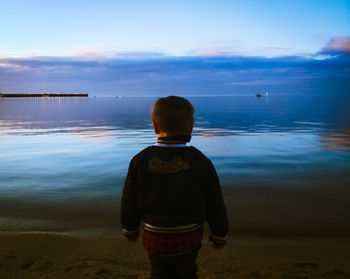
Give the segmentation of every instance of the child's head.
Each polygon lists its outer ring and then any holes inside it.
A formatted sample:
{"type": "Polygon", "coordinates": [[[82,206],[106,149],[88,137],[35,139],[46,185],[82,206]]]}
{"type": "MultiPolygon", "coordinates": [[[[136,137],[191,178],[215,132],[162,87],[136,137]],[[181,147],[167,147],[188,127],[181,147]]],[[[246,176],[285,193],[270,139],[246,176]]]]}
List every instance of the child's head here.
{"type": "Polygon", "coordinates": [[[194,109],[192,105],[189,101],[184,98],[176,96],[170,96],[166,97],[160,98],[154,103],[152,110],[152,120],[156,134],[165,133],[168,135],[177,135],[184,134],[189,135],[191,134],[194,122],[194,109]]]}

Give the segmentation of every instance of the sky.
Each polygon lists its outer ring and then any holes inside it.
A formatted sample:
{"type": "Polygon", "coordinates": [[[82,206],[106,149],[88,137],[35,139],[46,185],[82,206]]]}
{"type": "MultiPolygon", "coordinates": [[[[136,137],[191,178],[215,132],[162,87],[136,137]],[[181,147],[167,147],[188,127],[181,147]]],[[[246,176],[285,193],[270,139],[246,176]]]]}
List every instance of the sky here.
{"type": "Polygon", "coordinates": [[[1,0],[0,5],[0,92],[29,92],[38,91],[65,92],[86,92],[96,95],[230,95],[251,94],[257,91],[268,91],[275,94],[327,94],[330,90],[339,94],[347,94],[350,90],[348,78],[349,73],[350,33],[350,0],[248,0],[244,1],[226,0],[180,0],[176,1],[154,0],[107,1],[57,0],[1,0]]]}

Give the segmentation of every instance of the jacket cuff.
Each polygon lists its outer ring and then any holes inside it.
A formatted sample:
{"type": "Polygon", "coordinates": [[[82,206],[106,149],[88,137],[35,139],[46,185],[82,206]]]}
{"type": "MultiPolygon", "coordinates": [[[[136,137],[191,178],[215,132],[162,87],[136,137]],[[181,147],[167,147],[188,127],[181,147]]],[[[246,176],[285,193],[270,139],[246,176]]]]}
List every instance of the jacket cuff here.
{"type": "Polygon", "coordinates": [[[123,228],[122,230],[122,234],[127,238],[133,238],[138,237],[138,236],[140,232],[140,230],[139,229],[135,230],[128,230],[123,228]]]}
{"type": "Polygon", "coordinates": [[[210,236],[209,234],[209,241],[212,242],[217,245],[223,245],[227,244],[228,240],[228,235],[227,235],[224,237],[219,237],[211,234],[210,236]]]}

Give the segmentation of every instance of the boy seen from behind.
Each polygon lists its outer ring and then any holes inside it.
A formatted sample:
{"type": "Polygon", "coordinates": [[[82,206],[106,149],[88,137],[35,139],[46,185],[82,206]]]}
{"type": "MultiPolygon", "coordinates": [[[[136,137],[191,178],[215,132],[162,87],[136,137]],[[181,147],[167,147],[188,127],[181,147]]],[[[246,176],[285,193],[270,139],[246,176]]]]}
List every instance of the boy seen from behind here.
{"type": "Polygon", "coordinates": [[[197,149],[185,144],[190,141],[194,123],[194,108],[188,100],[174,95],[156,100],[152,110],[152,121],[154,130],[158,137],[157,143],[144,149],[131,160],[124,186],[121,208],[121,222],[123,235],[130,241],[136,241],[139,236],[141,221],[143,225],[143,243],[150,257],[152,279],[165,278],[197,278],[197,271],[196,258],[201,244],[203,232],[203,222],[207,221],[211,231],[210,238],[215,248],[221,248],[227,243],[228,235],[228,220],[220,186],[216,171],[210,160],[197,149]]]}

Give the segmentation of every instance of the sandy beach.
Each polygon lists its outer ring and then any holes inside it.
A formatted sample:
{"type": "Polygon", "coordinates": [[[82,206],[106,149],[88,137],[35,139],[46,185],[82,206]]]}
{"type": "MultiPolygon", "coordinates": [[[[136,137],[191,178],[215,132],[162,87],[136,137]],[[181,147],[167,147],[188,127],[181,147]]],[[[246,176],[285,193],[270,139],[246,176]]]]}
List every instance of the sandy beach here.
{"type": "MultiPolygon", "coordinates": [[[[350,213],[348,201],[350,191],[346,186],[331,189],[326,187],[292,188],[244,187],[224,187],[224,193],[230,220],[230,243],[222,250],[218,251],[213,249],[205,236],[198,260],[201,278],[350,278],[350,213]]],[[[3,201],[1,207],[2,227],[0,237],[0,278],[143,278],[148,278],[149,274],[148,258],[141,241],[135,244],[128,243],[120,234],[120,227],[118,217],[118,204],[96,206],[92,209],[88,207],[64,207],[60,209],[51,207],[39,214],[45,205],[23,204],[10,210],[3,201]],[[26,227],[20,225],[18,220],[27,220],[26,227]]]]}
{"type": "MultiPolygon", "coordinates": [[[[149,268],[147,256],[141,244],[130,244],[120,237],[116,237],[85,239],[68,236],[36,233],[38,234],[0,235],[0,278],[130,278],[147,278],[149,268]]],[[[222,251],[213,250],[208,242],[204,242],[198,259],[200,278],[298,278],[349,278],[350,272],[348,261],[350,254],[350,239],[336,238],[300,238],[296,239],[280,238],[231,237],[230,244],[222,251]]]]}

